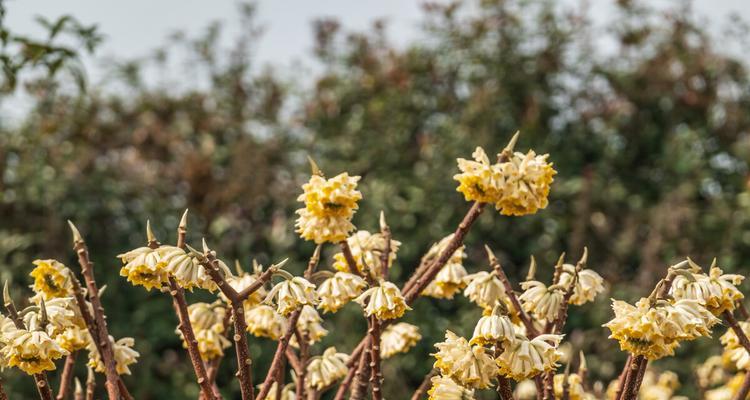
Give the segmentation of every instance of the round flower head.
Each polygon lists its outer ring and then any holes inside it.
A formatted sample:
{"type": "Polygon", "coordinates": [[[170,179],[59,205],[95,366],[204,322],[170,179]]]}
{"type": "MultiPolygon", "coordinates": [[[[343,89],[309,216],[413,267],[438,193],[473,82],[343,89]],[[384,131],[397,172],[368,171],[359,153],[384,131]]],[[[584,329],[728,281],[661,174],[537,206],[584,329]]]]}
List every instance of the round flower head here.
{"type": "Polygon", "coordinates": [[[68,275],[70,273],[66,266],[55,260],[50,259],[46,260],[36,260],[32,262],[36,267],[30,272],[30,276],[34,279],[34,283],[31,287],[36,293],[42,296],[46,300],[59,297],[64,297],[72,295],[73,288],[68,275]]]}
{"type": "Polygon", "coordinates": [[[479,306],[486,309],[491,309],[499,302],[503,301],[506,296],[505,290],[503,285],[499,278],[493,273],[485,271],[481,271],[474,274],[470,274],[464,278],[467,283],[467,286],[464,291],[464,295],[471,301],[475,303],[479,306]]]}
{"type": "Polygon", "coordinates": [[[674,396],[675,392],[680,386],[678,378],[674,372],[666,371],[658,375],[658,376],[651,371],[646,371],[643,380],[642,385],[640,389],[639,398],[646,400],[659,400],[664,399],[671,400],[681,398],[674,396]]]}
{"type": "Polygon", "coordinates": [[[471,344],[486,345],[493,345],[498,342],[506,344],[515,340],[515,330],[513,325],[509,318],[505,315],[500,315],[493,313],[488,316],[483,316],[477,323],[475,327],[473,336],[470,342],[471,344]]]}
{"type": "MultiPolygon", "coordinates": [[[[139,356],[138,352],[132,349],[134,343],[134,339],[129,337],[119,339],[115,342],[112,336],[109,337],[110,342],[113,347],[116,366],[116,372],[120,375],[126,374],[130,376],[131,372],[128,366],[136,362],[139,356]]],[[[105,368],[104,364],[95,345],[91,343],[88,348],[89,352],[89,358],[88,365],[93,368],[96,372],[105,373],[105,368]]]]}
{"type": "MultiPolygon", "coordinates": [[[[329,333],[322,325],[323,320],[314,307],[308,305],[304,305],[301,310],[300,316],[297,322],[297,328],[302,335],[307,338],[309,346],[318,342],[329,333]]],[[[296,340],[296,336],[292,339],[296,340]]]]}
{"type": "Polygon", "coordinates": [[[54,340],[64,349],[69,352],[73,352],[87,348],[91,341],[91,335],[87,328],[83,328],[76,326],[71,326],[64,329],[63,331],[56,335],[54,340]]]}
{"type": "MultiPolygon", "coordinates": [[[[574,373],[567,375],[568,395],[570,400],[584,400],[586,394],[582,384],[582,378],[577,374],[574,373]]],[[[562,399],[564,388],[563,388],[566,376],[565,374],[556,374],[554,377],[553,386],[555,399],[562,399]]]]}
{"type": "Polygon", "coordinates": [[[17,367],[29,375],[33,375],[46,371],[56,370],[54,361],[68,354],[68,351],[64,349],[48,335],[45,331],[39,330],[13,329],[3,333],[1,341],[4,346],[0,349],[0,353],[9,367],[17,367]]]}
{"type": "Polygon", "coordinates": [[[306,240],[311,240],[318,244],[328,242],[336,243],[346,239],[349,233],[355,229],[350,220],[358,207],[356,202],[362,198],[360,191],[355,190],[360,177],[356,176],[351,177],[346,173],[342,173],[328,180],[317,174],[312,175],[308,183],[302,186],[304,193],[298,197],[298,201],[304,202],[305,207],[296,211],[299,216],[296,222],[297,232],[306,240]]]}
{"type": "Polygon", "coordinates": [[[191,324],[195,330],[210,329],[214,329],[218,326],[223,326],[223,322],[226,315],[226,309],[219,303],[210,304],[203,302],[199,302],[188,305],[188,314],[191,324]]]}
{"type": "Polygon", "coordinates": [[[116,256],[125,264],[120,271],[120,275],[127,278],[128,281],[137,286],[142,286],[148,290],[155,288],[161,288],[167,281],[168,274],[165,269],[166,264],[162,259],[158,250],[148,247],[141,247],[116,256]]]}
{"type": "Polygon", "coordinates": [[[502,196],[502,178],[500,169],[493,167],[485,151],[481,147],[477,147],[472,154],[474,161],[461,158],[457,159],[458,167],[462,172],[453,177],[459,184],[457,191],[462,193],[467,201],[475,201],[485,203],[494,203],[500,200],[502,196]]]}
{"type": "Polygon", "coordinates": [[[504,351],[497,360],[502,375],[509,377],[517,381],[521,381],[532,377],[542,372],[547,372],[553,370],[557,367],[557,362],[562,355],[557,348],[562,339],[562,335],[542,334],[530,340],[523,336],[517,335],[516,340],[504,347],[504,351]]]}
{"type": "Polygon", "coordinates": [[[536,400],[537,394],[536,386],[533,380],[525,380],[517,383],[514,393],[515,397],[520,400],[536,400]]]}
{"type": "Polygon", "coordinates": [[[402,322],[390,325],[384,329],[381,335],[381,340],[380,351],[382,359],[387,359],[398,353],[407,353],[422,337],[417,326],[402,322]]]}
{"type": "MultiPolygon", "coordinates": [[[[212,292],[216,290],[217,286],[197,259],[181,248],[173,246],[162,246],[157,249],[165,265],[164,269],[171,275],[172,275],[178,284],[185,289],[192,291],[196,287],[211,291],[212,292]]],[[[228,268],[223,262],[219,262],[219,266],[225,273],[227,277],[232,275],[228,268]]]]}
{"type": "Polygon", "coordinates": [[[411,309],[406,303],[398,287],[393,283],[386,281],[381,281],[380,286],[375,286],[367,290],[354,300],[363,307],[367,316],[375,315],[379,320],[387,320],[401,317],[405,311],[411,309]]]}
{"type": "Polygon", "coordinates": [[[489,387],[499,371],[495,361],[486,352],[485,348],[481,346],[471,346],[467,340],[446,330],[445,341],[435,344],[439,351],[433,355],[436,359],[434,366],[444,376],[450,377],[462,385],[470,388],[481,389],[489,387]]]}
{"type": "Polygon", "coordinates": [[[554,285],[547,287],[544,283],[537,281],[528,281],[520,283],[524,292],[518,297],[525,311],[533,315],[538,319],[550,322],[554,321],[557,317],[564,299],[563,289],[562,285],[554,285]]]}
{"type": "Polygon", "coordinates": [[[318,301],[315,285],[301,277],[292,277],[294,278],[284,280],[273,287],[266,297],[266,302],[276,298],[277,312],[285,316],[287,316],[304,305],[309,305],[313,306],[317,305],[318,301]]]}
{"type": "MultiPolygon", "coordinates": [[[[53,339],[60,333],[69,327],[76,326],[85,326],[78,311],[71,298],[56,298],[48,301],[44,304],[47,320],[45,328],[44,328],[53,339]]],[[[28,307],[19,313],[23,316],[24,325],[32,330],[42,326],[42,321],[41,304],[28,307]]]]}
{"type": "Polygon", "coordinates": [[[346,376],[348,371],[346,364],[350,357],[344,353],[338,353],[335,347],[330,347],[319,357],[314,357],[307,366],[308,382],[309,386],[318,390],[322,389],[329,386],[338,380],[346,376]]]}
{"type": "Polygon", "coordinates": [[[734,274],[723,274],[722,270],[716,266],[712,266],[709,271],[709,275],[701,274],[693,274],[694,280],[691,280],[687,277],[683,275],[677,275],[674,279],[670,292],[675,298],[682,299],[691,299],[700,301],[705,307],[715,315],[719,315],[725,311],[733,311],[737,302],[745,296],[735,287],[740,284],[744,278],[743,276],[734,274]]]}
{"type": "MultiPolygon", "coordinates": [[[[358,269],[360,273],[364,274],[368,272],[375,279],[383,278],[381,275],[382,268],[381,257],[381,253],[385,248],[385,239],[383,235],[379,233],[372,234],[364,230],[359,230],[347,239],[346,239],[358,269]]],[[[346,272],[350,272],[349,266],[343,252],[339,252],[334,255],[333,268],[339,271],[346,272]]],[[[396,254],[402,242],[391,239],[390,245],[389,262],[389,266],[393,266],[396,259],[396,254]]]]}
{"type": "Polygon", "coordinates": [[[317,292],[320,299],[319,308],[327,312],[336,312],[346,304],[361,294],[367,285],[364,279],[356,275],[345,272],[337,272],[331,277],[322,282],[319,286],[317,292]]]}
{"type": "Polygon", "coordinates": [[[698,380],[698,387],[704,388],[716,386],[726,381],[729,375],[728,371],[724,367],[724,361],[721,356],[717,355],[709,357],[695,369],[695,375],[698,380]]]}
{"type": "Polygon", "coordinates": [[[432,387],[428,390],[429,400],[474,400],[474,390],[463,387],[450,378],[437,375],[431,378],[432,387]]]}
{"type": "Polygon", "coordinates": [[[245,316],[247,323],[247,331],[257,337],[265,337],[273,340],[277,340],[282,336],[286,329],[287,323],[286,319],[270,306],[262,304],[245,311],[245,316]]]}
{"type": "Polygon", "coordinates": [[[551,184],[556,173],[551,163],[547,162],[548,155],[537,155],[532,149],[526,154],[516,152],[511,155],[508,161],[497,164],[492,167],[497,169],[502,180],[500,184],[502,195],[495,203],[496,208],[501,214],[519,216],[536,213],[540,209],[546,208],[551,184]]]}
{"type": "MultiPolygon", "coordinates": [[[[575,305],[581,305],[594,300],[598,294],[603,292],[605,288],[603,284],[604,280],[598,273],[590,269],[582,269],[578,274],[578,278],[575,283],[573,294],[570,298],[569,303],[575,305]]],[[[559,282],[561,286],[567,288],[574,276],[575,266],[568,264],[564,264],[559,282]]]]}

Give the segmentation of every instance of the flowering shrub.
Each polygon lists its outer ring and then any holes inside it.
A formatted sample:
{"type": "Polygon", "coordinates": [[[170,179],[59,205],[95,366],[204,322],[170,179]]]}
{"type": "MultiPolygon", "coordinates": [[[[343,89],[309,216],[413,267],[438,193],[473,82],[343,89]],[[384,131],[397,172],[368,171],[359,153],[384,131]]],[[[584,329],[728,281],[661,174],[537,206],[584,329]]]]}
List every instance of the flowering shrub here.
{"type": "MultiPolygon", "coordinates": [[[[360,177],[342,173],[328,180],[312,161],[312,175],[298,199],[302,204],[296,226],[301,237],[317,245],[302,276],[294,276],[284,269],[285,260],[265,268],[256,263],[249,273],[238,264],[233,272],[203,240],[200,251],[186,243],[187,211],[179,224],[174,245],[161,244],[148,225],[145,245],[120,254],[122,276],[130,284],[171,295],[179,322],[176,330],[191,361],[202,400],[222,398],[215,376],[229,350],[233,346],[242,400],[317,399],[330,390],[335,399],[382,399],[382,364],[400,353],[408,352],[422,337],[417,326],[398,321],[421,295],[450,300],[461,292],[484,311],[469,339],[446,330],[444,342],[435,343],[434,368],[411,399],[456,400],[474,399],[480,391],[495,391],[501,399],[636,399],[673,399],[678,382],[674,373],[647,371],[648,362],[673,355],[681,343],[709,336],[723,318],[730,329],[719,338],[725,350],[720,358],[711,357],[697,370],[708,399],[745,398],[750,390],[750,375],[733,372],[750,370],[750,323],[736,321],[734,314],[744,297],[737,287],[744,277],[725,273],[713,262],[707,273],[689,258],[669,267],[650,295],[632,304],[613,299],[614,318],[603,325],[629,356],[618,379],[608,384],[588,382],[585,354],[579,353],[574,372],[563,334],[570,306],[591,302],[606,289],[603,278],[588,266],[588,250],[572,265],[561,255],[549,283],[537,279],[534,258],[519,294],[491,249],[486,247],[488,270],[468,274],[464,266],[464,238],[488,203],[503,215],[524,216],[545,208],[555,170],[543,154],[514,152],[518,133],[492,162],[481,147],[473,153],[475,161],[458,160],[458,189],[472,205],[457,229],[431,247],[406,283],[398,285],[388,277],[402,242],[392,238],[385,216],[380,214],[380,233],[357,231],[351,220],[363,195],[356,189],[360,177]],[[314,346],[328,334],[319,311],[333,314],[349,303],[358,303],[369,326],[357,347],[348,352],[314,346]],[[248,349],[248,334],[277,341],[271,366],[258,383],[248,349]],[[203,290],[215,295],[212,302],[187,303],[185,291],[203,290]],[[330,270],[320,266],[323,245],[339,246],[330,270]],[[288,369],[293,379],[286,382],[288,369]]],[[[108,332],[106,316],[84,238],[70,222],[80,273],[55,260],[36,260],[30,273],[34,295],[28,298],[29,306],[18,311],[6,284],[3,295],[6,312],[0,319],[0,362],[3,367],[15,367],[34,378],[41,399],[53,399],[48,373],[64,361],[57,398],[62,400],[72,393],[78,399],[93,398],[97,373],[103,374],[109,399],[132,399],[121,377],[137,367],[139,353],[132,337],[114,338],[108,332]],[[88,354],[89,374],[85,390],[73,373],[77,352],[88,354]]]]}

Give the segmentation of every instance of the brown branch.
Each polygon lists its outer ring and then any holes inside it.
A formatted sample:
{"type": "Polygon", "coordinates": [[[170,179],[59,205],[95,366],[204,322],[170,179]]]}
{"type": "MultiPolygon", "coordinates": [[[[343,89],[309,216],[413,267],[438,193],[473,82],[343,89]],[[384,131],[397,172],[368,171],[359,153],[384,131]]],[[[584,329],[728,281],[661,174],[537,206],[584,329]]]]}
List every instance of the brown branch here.
{"type": "Polygon", "coordinates": [[[524,311],[518,298],[515,293],[511,284],[501,265],[494,254],[488,246],[485,246],[491,267],[500,280],[504,287],[507,295],[512,303],[513,307],[517,312],[527,331],[528,337],[534,337],[538,335],[538,331],[534,326],[530,316],[524,311]]]}
{"type": "Polygon", "coordinates": [[[268,373],[261,387],[260,392],[256,398],[256,400],[264,400],[270,391],[272,385],[276,378],[277,372],[283,364],[282,362],[292,334],[294,333],[299,318],[301,313],[301,309],[296,309],[291,315],[288,321],[289,326],[283,337],[281,337],[278,343],[276,353],[275,353],[268,373]]]}
{"type": "Polygon", "coordinates": [[[234,303],[234,301],[231,305],[233,317],[234,329],[234,333],[233,337],[235,344],[235,350],[238,363],[238,371],[237,375],[240,382],[241,395],[243,400],[252,400],[254,397],[254,388],[252,382],[252,361],[249,355],[247,336],[246,330],[247,328],[244,312],[244,307],[242,302],[234,303]]]}
{"type": "Polygon", "coordinates": [[[89,367],[86,385],[86,400],[94,400],[96,384],[95,376],[93,370],[89,367]]]}
{"type": "MultiPolygon", "coordinates": [[[[295,389],[296,399],[305,399],[305,387],[307,372],[307,368],[305,368],[309,359],[309,340],[308,335],[302,333],[299,329],[295,329],[294,335],[295,335],[299,348],[299,363],[302,367],[297,376],[297,380],[295,389]]],[[[286,350],[290,350],[288,346],[286,350]]],[[[283,367],[279,369],[283,371],[283,367]]]]}
{"type": "Polygon", "coordinates": [[[382,400],[382,389],[381,387],[382,379],[380,349],[381,334],[380,329],[380,322],[375,315],[370,317],[371,321],[370,326],[370,353],[371,351],[370,360],[370,382],[372,389],[372,400],[382,400]]]}
{"type": "Polygon", "coordinates": [[[203,398],[210,400],[216,400],[211,383],[208,377],[204,363],[201,357],[194,331],[192,324],[189,318],[189,313],[187,303],[185,297],[184,289],[178,285],[174,278],[171,275],[168,279],[168,283],[175,308],[179,319],[179,323],[178,327],[182,334],[192,366],[196,376],[197,382],[199,384],[203,398]]]}
{"type": "Polygon", "coordinates": [[[381,254],[381,275],[383,279],[388,279],[388,275],[390,259],[391,247],[391,242],[392,234],[390,229],[385,220],[385,216],[381,210],[380,218],[380,222],[381,234],[384,240],[384,247],[381,254]]]}
{"type": "Polygon", "coordinates": [[[410,400],[420,400],[427,392],[431,386],[432,382],[431,381],[432,377],[436,376],[438,374],[437,370],[433,369],[427,374],[419,386],[413,394],[410,400]]]}
{"type": "Polygon", "coordinates": [[[750,393],[750,371],[747,371],[746,373],[739,391],[737,393],[734,398],[734,400],[745,400],[750,393]]]}
{"type": "Polygon", "coordinates": [[[362,400],[365,398],[368,386],[369,366],[371,351],[369,346],[364,349],[359,360],[359,364],[352,383],[352,390],[349,400],[362,400]]]}
{"type": "Polygon", "coordinates": [[[73,351],[74,352],[69,353],[65,361],[64,366],[60,380],[60,385],[57,396],[56,395],[56,400],[64,400],[69,392],[73,378],[77,352],[73,351]]]}
{"type": "Polygon", "coordinates": [[[259,276],[258,276],[256,280],[247,287],[239,292],[237,296],[237,300],[242,301],[246,300],[250,296],[266,284],[272,278],[274,273],[279,269],[275,268],[269,268],[259,276]]]}
{"type": "Polygon", "coordinates": [[[484,203],[475,202],[471,207],[455,231],[453,236],[439,256],[425,269],[423,274],[419,277],[404,295],[407,304],[410,305],[416,300],[424,289],[429,284],[445,265],[457,249],[463,245],[463,241],[466,235],[473,224],[481,214],[485,206],[484,203]]]}
{"type": "MultiPolygon", "coordinates": [[[[352,384],[355,376],[358,369],[360,359],[361,351],[364,347],[363,345],[361,348],[355,348],[355,349],[350,356],[348,363],[352,363],[349,367],[349,371],[347,375],[340,385],[334,397],[334,400],[343,400],[345,396],[352,384]]],[[[360,343],[360,345],[369,343],[369,340],[365,340],[360,343]]],[[[369,334],[364,338],[369,339],[369,334]]]]}
{"type": "Polygon", "coordinates": [[[359,270],[348,243],[347,239],[340,241],[340,246],[348,267],[351,273],[360,277],[364,277],[362,273],[359,270]]]}
{"type": "Polygon", "coordinates": [[[511,387],[510,380],[504,376],[498,374],[498,384],[496,389],[499,396],[501,400],[514,400],[513,392],[511,387]]]}
{"type": "Polygon", "coordinates": [[[99,290],[95,280],[93,269],[93,265],[90,261],[87,247],[82,237],[75,226],[69,222],[74,235],[74,249],[77,253],[79,265],[87,287],[89,300],[92,306],[93,312],[93,318],[96,328],[90,329],[94,342],[98,342],[97,347],[99,351],[101,359],[105,367],[105,372],[106,380],[105,387],[110,400],[121,399],[121,392],[118,384],[119,376],[116,370],[116,364],[112,344],[109,339],[109,335],[103,307],[99,295],[99,290]]]}

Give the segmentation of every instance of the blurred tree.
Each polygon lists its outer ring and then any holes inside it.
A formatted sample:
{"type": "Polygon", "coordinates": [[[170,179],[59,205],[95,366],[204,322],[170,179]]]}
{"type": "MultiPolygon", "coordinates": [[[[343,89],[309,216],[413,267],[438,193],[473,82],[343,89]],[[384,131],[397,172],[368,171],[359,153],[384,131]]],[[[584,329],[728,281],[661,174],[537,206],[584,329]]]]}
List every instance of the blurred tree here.
{"type": "MultiPolygon", "coordinates": [[[[70,77],[53,72],[56,34],[43,41],[46,51],[25,61],[17,39],[2,41],[3,65],[16,66],[14,85],[32,95],[33,107],[18,125],[0,124],[0,276],[26,286],[32,259],[55,257],[70,264],[74,261],[64,220],[73,219],[89,239],[100,280],[110,286],[104,299],[115,336],[133,336],[142,357],[132,379],[137,399],[195,398],[198,390],[176,336],[168,298],[124,284],[115,254],[143,243],[145,220],[150,218],[162,242],[170,242],[181,211],[190,207],[190,240],[205,236],[224,258],[266,262],[288,256],[299,262],[313,250],[292,232],[298,186],[308,173],[305,156],[310,153],[330,175],[345,170],[362,176],[363,201],[354,221],[360,229],[376,230],[378,211],[384,209],[397,239],[403,241],[393,279],[405,280],[429,245],[453,229],[469,205],[454,190],[455,157],[468,157],[476,145],[497,152],[517,129],[522,131],[520,147],[550,153],[558,171],[548,210],[522,219],[485,213],[468,239],[469,271],[486,268],[481,245],[490,244],[517,281],[524,276],[529,254],[537,255],[543,277],[563,250],[575,259],[585,244],[591,250],[590,264],[610,281],[617,296],[633,299],[664,274],[665,266],[688,254],[705,265],[715,255],[728,270],[737,269],[748,256],[750,195],[747,191],[750,140],[748,134],[750,95],[746,61],[725,52],[728,41],[743,45],[747,33],[716,37],[686,6],[659,11],[633,1],[618,1],[615,22],[606,30],[590,21],[585,10],[569,11],[550,0],[468,1],[425,5],[424,39],[406,46],[393,46],[381,21],[365,32],[344,32],[334,19],[315,23],[315,54],[322,68],[309,91],[299,92],[273,70],[259,70],[252,62],[252,47],[259,35],[252,5],[242,7],[243,31],[232,48],[220,47],[221,26],[215,23],[196,39],[179,34],[148,58],[117,62],[104,87],[66,87],[70,77]],[[169,77],[174,58],[190,60],[191,68],[175,90],[174,78],[154,83],[147,78],[153,70],[169,77]],[[42,75],[20,73],[42,66],[42,75]]],[[[407,319],[421,326],[425,338],[413,352],[385,364],[388,398],[404,398],[403,387],[415,387],[432,362],[428,355],[447,327],[467,335],[480,312],[461,299],[455,302],[421,300],[407,319]]],[[[611,379],[616,372],[616,343],[602,340],[610,304],[603,298],[571,315],[570,339],[587,353],[594,378],[611,379]]],[[[356,306],[333,316],[329,328],[345,324],[353,328],[331,334],[323,343],[348,351],[365,328],[356,306]]],[[[97,38],[65,53],[68,60],[94,48],[99,36],[68,17],[46,25],[51,32],[97,38]]],[[[259,376],[269,361],[267,342],[252,341],[259,376]]],[[[11,389],[19,396],[31,394],[29,382],[12,379],[11,389]]],[[[220,380],[228,395],[238,390],[226,367],[220,380]]],[[[702,358],[705,345],[697,342],[695,351],[681,358],[702,358]]],[[[3,28],[0,10],[1,37],[18,38],[3,28]]],[[[689,375],[686,365],[668,365],[689,375]]]]}

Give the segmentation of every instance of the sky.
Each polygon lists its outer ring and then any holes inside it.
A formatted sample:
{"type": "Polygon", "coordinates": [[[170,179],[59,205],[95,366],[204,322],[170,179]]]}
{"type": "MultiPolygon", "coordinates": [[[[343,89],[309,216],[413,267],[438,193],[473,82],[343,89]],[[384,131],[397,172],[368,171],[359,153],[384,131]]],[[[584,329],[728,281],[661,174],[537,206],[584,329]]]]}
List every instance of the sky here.
{"type": "MultiPolygon", "coordinates": [[[[107,39],[100,49],[101,60],[114,56],[119,59],[141,56],[158,46],[171,32],[183,30],[189,33],[200,33],[211,21],[220,21],[232,31],[237,31],[237,2],[233,0],[132,0],[126,1],[102,0],[6,0],[7,23],[13,31],[24,33],[41,33],[33,19],[38,14],[52,19],[69,13],[84,23],[97,23],[107,39]]],[[[313,42],[311,21],[322,16],[335,16],[349,29],[366,29],[375,18],[385,18],[389,23],[389,35],[398,45],[419,38],[419,19],[423,1],[413,0],[257,0],[259,21],[266,30],[255,55],[260,63],[280,66],[289,65],[294,61],[310,61],[313,42]]],[[[694,4],[698,13],[715,22],[724,20],[732,11],[750,21],[750,3],[746,0],[696,0],[694,4]]],[[[587,0],[593,7],[593,15],[596,21],[606,21],[611,12],[613,0],[587,0]]],[[[87,60],[88,67],[98,69],[97,61],[87,60]]],[[[680,0],[656,0],[662,4],[674,4],[680,0]]],[[[570,4],[578,4],[578,0],[564,0],[570,4]]]]}

